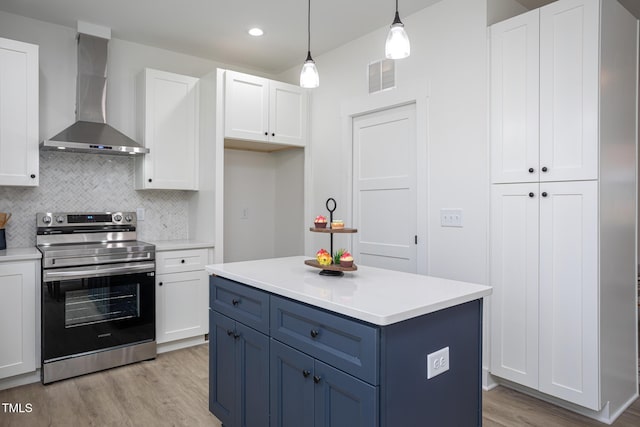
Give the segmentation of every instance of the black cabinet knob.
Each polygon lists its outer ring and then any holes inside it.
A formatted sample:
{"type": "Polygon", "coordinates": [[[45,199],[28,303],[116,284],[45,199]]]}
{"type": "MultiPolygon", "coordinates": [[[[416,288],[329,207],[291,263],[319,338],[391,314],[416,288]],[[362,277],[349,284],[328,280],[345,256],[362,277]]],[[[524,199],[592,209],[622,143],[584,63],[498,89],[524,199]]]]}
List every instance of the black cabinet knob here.
{"type": "Polygon", "coordinates": [[[534,193],[532,192],[531,192],[528,194],[530,198],[533,198],[534,197],[534,193]]]}
{"type": "Polygon", "coordinates": [[[548,195],[548,193],[547,192],[543,192],[541,193],[542,197],[547,197],[548,195]]]}
{"type": "Polygon", "coordinates": [[[541,168],[542,172],[547,172],[548,170],[548,169],[546,166],[541,168]]]}
{"type": "Polygon", "coordinates": [[[236,299],[233,299],[232,302],[233,305],[236,306],[239,304],[240,300],[236,299]]]}
{"type": "Polygon", "coordinates": [[[303,370],[302,373],[305,378],[306,378],[312,373],[308,370],[303,370]]]}
{"type": "Polygon", "coordinates": [[[318,336],[319,335],[319,331],[317,330],[311,330],[310,333],[311,337],[314,338],[318,336]]]}
{"type": "Polygon", "coordinates": [[[528,171],[530,173],[534,173],[534,168],[529,168],[528,171]]]}
{"type": "Polygon", "coordinates": [[[321,377],[320,376],[316,376],[314,375],[313,377],[314,383],[318,384],[321,380],[321,377]]]}
{"type": "Polygon", "coordinates": [[[184,258],[183,260],[182,258],[181,263],[184,264],[185,262],[184,258]]]}
{"type": "Polygon", "coordinates": [[[31,174],[30,176],[33,180],[34,178],[35,180],[36,176],[35,174],[31,174]]]}
{"type": "Polygon", "coordinates": [[[159,282],[159,286],[163,286],[163,282],[159,282]]]}
{"type": "Polygon", "coordinates": [[[267,136],[268,136],[268,132],[264,132],[264,135],[267,136]]]}
{"type": "Polygon", "coordinates": [[[148,182],[151,183],[152,181],[151,177],[150,179],[149,177],[148,182]]]}
{"type": "Polygon", "coordinates": [[[275,137],[275,133],[272,133],[272,136],[275,137]]]}
{"type": "Polygon", "coordinates": [[[231,330],[227,330],[227,334],[228,336],[232,336],[234,333],[235,332],[231,330]]]}
{"type": "Polygon", "coordinates": [[[234,339],[238,339],[240,336],[241,335],[237,333],[233,333],[235,334],[233,335],[234,339]]]}

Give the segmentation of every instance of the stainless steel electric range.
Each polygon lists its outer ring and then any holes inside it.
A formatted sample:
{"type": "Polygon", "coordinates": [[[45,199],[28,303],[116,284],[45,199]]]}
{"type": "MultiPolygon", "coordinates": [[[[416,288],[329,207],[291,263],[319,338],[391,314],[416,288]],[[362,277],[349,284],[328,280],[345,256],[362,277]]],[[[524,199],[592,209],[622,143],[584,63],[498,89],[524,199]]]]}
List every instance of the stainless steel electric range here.
{"type": "Polygon", "coordinates": [[[137,241],[137,221],[135,212],[96,212],[52,213],[37,213],[37,246],[42,254],[42,382],[46,383],[156,357],[155,327],[155,245],[137,241]]]}

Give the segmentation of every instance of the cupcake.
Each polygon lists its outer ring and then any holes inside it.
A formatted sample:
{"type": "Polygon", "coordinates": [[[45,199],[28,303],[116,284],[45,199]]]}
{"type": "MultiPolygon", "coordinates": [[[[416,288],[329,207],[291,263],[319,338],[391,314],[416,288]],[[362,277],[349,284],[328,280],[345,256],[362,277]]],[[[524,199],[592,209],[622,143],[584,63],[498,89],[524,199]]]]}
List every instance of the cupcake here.
{"type": "Polygon", "coordinates": [[[344,222],[341,220],[335,220],[331,222],[331,228],[334,229],[343,229],[344,227],[344,222]]]}
{"type": "Polygon", "coordinates": [[[327,266],[331,264],[332,260],[332,258],[330,254],[324,249],[320,249],[316,254],[316,259],[318,263],[322,266],[327,266]]]}
{"type": "Polygon", "coordinates": [[[353,266],[353,259],[352,255],[348,252],[345,252],[341,255],[340,260],[340,266],[342,267],[349,268],[353,266]]]}
{"type": "Polygon", "coordinates": [[[320,215],[315,218],[314,223],[315,228],[326,228],[327,222],[327,218],[321,215],[320,215]]]}

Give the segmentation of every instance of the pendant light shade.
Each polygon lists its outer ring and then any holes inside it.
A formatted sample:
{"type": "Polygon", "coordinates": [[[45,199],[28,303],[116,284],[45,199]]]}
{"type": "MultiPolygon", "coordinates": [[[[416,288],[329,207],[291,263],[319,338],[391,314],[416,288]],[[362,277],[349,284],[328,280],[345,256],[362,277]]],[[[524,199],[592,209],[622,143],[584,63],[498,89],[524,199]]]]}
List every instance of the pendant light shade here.
{"type": "Polygon", "coordinates": [[[385,49],[385,54],[388,59],[400,59],[408,57],[410,54],[410,44],[408,36],[404,28],[404,24],[401,22],[398,11],[398,0],[396,0],[396,10],[394,20],[391,25],[391,27],[386,40],[385,49]]]}
{"type": "Polygon", "coordinates": [[[307,57],[303,65],[300,76],[300,86],[304,88],[315,88],[319,86],[319,76],[317,68],[311,56],[310,49],[310,4],[311,0],[308,0],[308,50],[307,57]]]}

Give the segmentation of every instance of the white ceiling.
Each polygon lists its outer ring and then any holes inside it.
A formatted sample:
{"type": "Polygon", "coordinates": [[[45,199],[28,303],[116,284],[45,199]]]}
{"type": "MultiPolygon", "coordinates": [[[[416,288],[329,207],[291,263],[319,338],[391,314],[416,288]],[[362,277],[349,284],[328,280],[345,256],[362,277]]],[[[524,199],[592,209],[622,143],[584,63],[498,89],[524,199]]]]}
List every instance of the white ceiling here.
{"type": "MultiPolygon", "coordinates": [[[[272,73],[278,73],[305,61],[307,47],[307,2],[303,0],[0,0],[0,10],[76,29],[78,20],[109,27],[112,31],[112,37],[167,49],[272,73]],[[266,34],[258,39],[248,35],[246,30],[255,26],[261,27],[266,34]]],[[[311,54],[317,56],[392,22],[396,3],[392,0],[312,0],[311,5],[311,54]]],[[[436,3],[440,0],[400,0],[399,7],[401,18],[436,3]]],[[[412,29],[406,27],[410,36],[412,29]]]]}
{"type": "MultiPolygon", "coordinates": [[[[618,0],[622,4],[635,16],[640,19],[640,0],[618,0]]],[[[556,0],[515,0],[524,6],[528,9],[534,9],[545,5],[551,3],[556,0]]]]}

